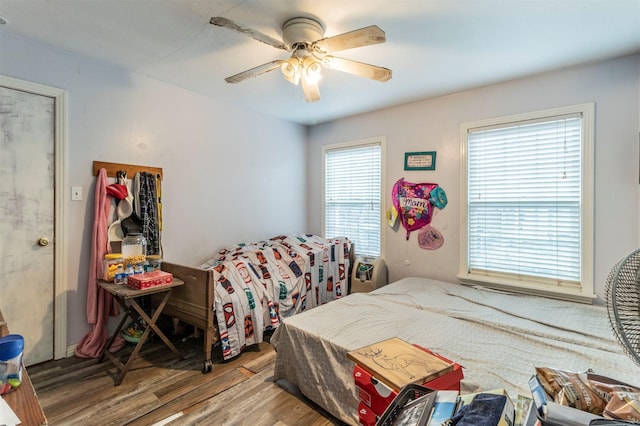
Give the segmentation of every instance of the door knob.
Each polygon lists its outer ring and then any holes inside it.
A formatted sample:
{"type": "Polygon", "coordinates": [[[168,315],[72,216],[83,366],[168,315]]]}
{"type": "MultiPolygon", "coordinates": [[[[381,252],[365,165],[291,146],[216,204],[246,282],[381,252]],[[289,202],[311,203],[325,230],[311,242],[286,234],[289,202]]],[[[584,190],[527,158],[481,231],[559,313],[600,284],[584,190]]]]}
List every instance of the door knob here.
{"type": "Polygon", "coordinates": [[[43,247],[48,245],[49,243],[49,239],[45,237],[41,237],[38,241],[38,244],[43,247]]]}

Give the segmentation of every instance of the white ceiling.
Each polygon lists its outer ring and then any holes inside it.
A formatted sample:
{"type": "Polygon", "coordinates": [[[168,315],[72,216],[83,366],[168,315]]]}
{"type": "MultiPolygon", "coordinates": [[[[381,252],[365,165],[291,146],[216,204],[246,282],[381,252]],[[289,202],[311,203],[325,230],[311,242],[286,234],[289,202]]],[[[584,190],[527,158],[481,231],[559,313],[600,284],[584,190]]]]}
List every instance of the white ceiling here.
{"type": "Polygon", "coordinates": [[[0,0],[0,15],[10,23],[0,26],[0,35],[7,33],[43,42],[232,103],[301,124],[312,124],[537,73],[640,51],[640,0],[267,0],[126,0],[0,0]],[[385,84],[326,69],[320,84],[321,101],[305,104],[301,88],[289,84],[277,70],[238,84],[227,84],[223,78],[275,59],[286,59],[289,54],[240,34],[208,23],[211,16],[223,16],[279,39],[282,33],[281,26],[288,18],[303,16],[317,17],[325,26],[325,37],[376,24],[386,32],[387,43],[343,51],[338,56],[393,69],[393,78],[385,84]]]}

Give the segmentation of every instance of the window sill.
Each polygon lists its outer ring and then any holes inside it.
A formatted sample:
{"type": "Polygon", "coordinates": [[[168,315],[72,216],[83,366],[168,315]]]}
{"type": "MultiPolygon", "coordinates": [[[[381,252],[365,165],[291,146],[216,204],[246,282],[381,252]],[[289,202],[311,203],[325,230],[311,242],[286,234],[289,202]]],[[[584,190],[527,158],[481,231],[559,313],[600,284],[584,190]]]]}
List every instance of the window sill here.
{"type": "Polygon", "coordinates": [[[461,284],[471,286],[482,286],[499,290],[530,295],[540,296],[557,299],[587,304],[592,304],[597,297],[595,294],[586,292],[582,289],[577,288],[575,289],[563,287],[553,287],[548,285],[531,283],[525,284],[521,283],[517,283],[512,280],[489,276],[482,276],[466,274],[464,275],[458,275],[461,284]]]}

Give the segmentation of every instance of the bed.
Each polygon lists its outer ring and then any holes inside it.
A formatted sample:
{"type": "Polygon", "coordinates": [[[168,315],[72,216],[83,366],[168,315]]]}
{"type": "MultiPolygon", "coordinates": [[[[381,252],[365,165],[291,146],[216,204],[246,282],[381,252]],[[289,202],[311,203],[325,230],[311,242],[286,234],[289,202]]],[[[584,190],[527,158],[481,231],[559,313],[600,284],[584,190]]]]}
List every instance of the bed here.
{"type": "Polygon", "coordinates": [[[352,372],[354,365],[346,356],[347,352],[393,337],[428,348],[462,365],[465,372],[461,387],[462,394],[504,387],[514,400],[518,394],[529,395],[528,380],[535,372],[535,365],[578,371],[590,370],[633,384],[640,384],[640,369],[622,352],[612,334],[604,307],[509,293],[414,277],[403,279],[369,293],[356,293],[283,321],[270,339],[277,352],[274,379],[296,386],[302,393],[341,421],[354,425],[358,424],[357,406],[358,402],[352,372]]]}
{"type": "MultiPolygon", "coordinates": [[[[197,268],[163,261],[162,269],[183,280],[185,285],[175,288],[163,311],[165,315],[193,326],[196,332],[204,332],[203,346],[204,358],[202,370],[205,374],[212,369],[212,345],[219,341],[224,359],[230,359],[238,355],[247,347],[262,341],[266,333],[275,330],[283,319],[341,298],[348,293],[348,270],[352,263],[353,249],[351,242],[346,238],[325,239],[314,235],[281,235],[267,240],[249,243],[241,243],[223,249],[197,268]]],[[[152,300],[152,306],[157,307],[161,300],[155,296],[152,300]]]]}

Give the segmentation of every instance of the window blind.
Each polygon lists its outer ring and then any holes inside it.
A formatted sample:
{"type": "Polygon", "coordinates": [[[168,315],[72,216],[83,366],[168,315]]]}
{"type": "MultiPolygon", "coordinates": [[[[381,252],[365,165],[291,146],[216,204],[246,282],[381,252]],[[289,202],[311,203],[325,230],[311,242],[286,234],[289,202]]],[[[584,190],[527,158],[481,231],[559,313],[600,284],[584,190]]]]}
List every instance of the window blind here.
{"type": "Polygon", "coordinates": [[[467,135],[468,187],[468,269],[473,273],[493,272],[579,285],[581,277],[581,175],[582,117],[579,113],[569,115],[469,130],[467,135]]]}
{"type": "Polygon", "coordinates": [[[355,243],[357,254],[363,256],[380,256],[381,184],[381,145],[378,143],[345,148],[325,150],[325,237],[345,236],[355,243]]]}

